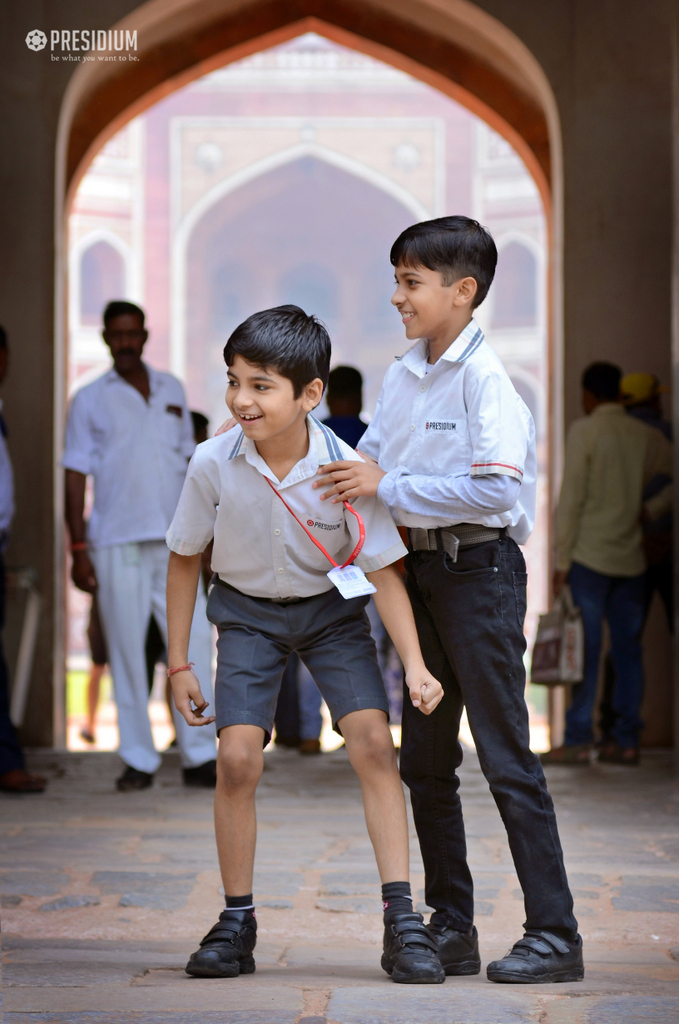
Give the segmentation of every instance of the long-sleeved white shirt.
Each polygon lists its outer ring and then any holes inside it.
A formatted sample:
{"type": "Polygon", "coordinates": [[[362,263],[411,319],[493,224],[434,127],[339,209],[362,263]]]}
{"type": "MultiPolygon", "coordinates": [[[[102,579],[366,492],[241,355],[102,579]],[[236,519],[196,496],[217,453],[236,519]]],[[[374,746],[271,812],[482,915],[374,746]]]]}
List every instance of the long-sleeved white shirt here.
{"type": "Polygon", "coordinates": [[[428,363],[428,342],[421,340],[387,371],[374,418],[360,443],[360,450],[376,460],[386,472],[377,493],[400,525],[423,528],[443,527],[465,522],[496,528],[508,527],[509,535],[519,543],[526,542],[535,522],[536,462],[534,425],[529,411],[518,395],[500,361],[473,319],[434,366],[428,363]]]}
{"type": "MultiPolygon", "coordinates": [[[[619,577],[640,575],[646,568],[642,542],[641,513],[644,486],[658,473],[671,477],[673,473],[672,446],[659,430],[650,427],[627,414],[617,402],[599,405],[589,416],[574,421],[568,433],[561,490],[556,519],[557,569],[565,571],[576,562],[604,575],[619,577]]],[[[673,489],[669,486],[643,505],[651,518],[657,518],[671,507],[673,489]]]]}

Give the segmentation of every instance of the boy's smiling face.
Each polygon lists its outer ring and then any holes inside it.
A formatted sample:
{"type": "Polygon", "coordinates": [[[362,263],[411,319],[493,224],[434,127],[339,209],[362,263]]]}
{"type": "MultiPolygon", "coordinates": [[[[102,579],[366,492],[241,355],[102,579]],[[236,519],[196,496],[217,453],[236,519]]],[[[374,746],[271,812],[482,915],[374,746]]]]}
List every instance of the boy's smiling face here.
{"type": "Polygon", "coordinates": [[[476,279],[466,276],[448,285],[444,285],[442,274],[423,266],[412,267],[399,263],[395,269],[396,290],[390,300],[400,314],[405,327],[406,337],[411,340],[425,338],[434,341],[447,337],[454,327],[453,340],[461,330],[472,317],[472,305],[477,289],[476,279]]]}
{"type": "Polygon", "coordinates": [[[319,378],[306,385],[299,397],[295,398],[292,380],[277,373],[273,368],[251,363],[238,354],[227,372],[229,382],[226,393],[226,402],[231,413],[241,426],[246,437],[257,442],[266,441],[287,433],[294,433],[304,422],[306,416],[318,403],[322,397],[323,385],[319,378]]]}

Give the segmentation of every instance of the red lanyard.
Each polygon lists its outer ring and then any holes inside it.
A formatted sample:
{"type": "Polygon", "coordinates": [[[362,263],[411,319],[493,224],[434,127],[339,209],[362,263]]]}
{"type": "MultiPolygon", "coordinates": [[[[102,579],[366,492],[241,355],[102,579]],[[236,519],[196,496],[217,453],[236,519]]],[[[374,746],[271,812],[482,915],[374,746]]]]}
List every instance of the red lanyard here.
{"type": "MultiPolygon", "coordinates": [[[[340,566],[327,551],[323,545],[312,535],[268,478],[264,477],[269,485],[310,539],[316,546],[328,559],[335,568],[340,566]]],[[[363,520],[359,513],[346,501],[343,501],[344,507],[356,517],[359,529],[359,540],[357,545],[349,557],[341,567],[344,568],[355,560],[362,549],[365,541],[365,528],[363,520]]]]}

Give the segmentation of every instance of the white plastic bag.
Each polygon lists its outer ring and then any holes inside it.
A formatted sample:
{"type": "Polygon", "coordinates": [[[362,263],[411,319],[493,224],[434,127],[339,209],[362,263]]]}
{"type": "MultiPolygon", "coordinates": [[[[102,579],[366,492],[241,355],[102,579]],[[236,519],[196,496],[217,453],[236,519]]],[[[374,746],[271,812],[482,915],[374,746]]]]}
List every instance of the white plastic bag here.
{"type": "Polygon", "coordinates": [[[551,611],[540,616],[536,638],[533,650],[531,668],[531,683],[553,686],[580,683],[584,676],[584,628],[580,609],[574,606],[570,588],[566,586],[551,611]]]}

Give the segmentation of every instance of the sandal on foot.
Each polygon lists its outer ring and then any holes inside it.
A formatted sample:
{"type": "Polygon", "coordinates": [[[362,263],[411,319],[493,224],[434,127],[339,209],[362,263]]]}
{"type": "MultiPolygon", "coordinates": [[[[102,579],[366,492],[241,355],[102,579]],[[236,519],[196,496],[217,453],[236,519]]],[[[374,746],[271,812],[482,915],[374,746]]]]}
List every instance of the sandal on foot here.
{"type": "Polygon", "coordinates": [[[256,944],[257,923],[252,909],[225,909],[221,914],[218,922],[201,941],[199,950],[191,955],[185,969],[186,973],[195,977],[218,977],[223,978],[236,977],[240,974],[251,974],[255,972],[255,961],[252,954],[256,944]]]}
{"type": "Polygon", "coordinates": [[[565,746],[554,748],[539,755],[540,760],[542,764],[558,764],[572,766],[589,765],[591,762],[591,747],[588,743],[579,745],[565,746]]]}
{"type": "Polygon", "coordinates": [[[0,790],[7,792],[11,792],[23,794],[28,793],[42,793],[45,789],[47,784],[47,780],[41,776],[32,774],[21,768],[17,768],[4,773],[0,777],[0,790]]]}
{"type": "Polygon", "coordinates": [[[445,974],[438,955],[437,941],[428,931],[421,914],[412,911],[391,915],[385,925],[383,952],[381,960],[381,966],[394,982],[410,984],[437,984],[445,981],[445,974]]]}
{"type": "Polygon", "coordinates": [[[603,763],[617,764],[631,766],[637,766],[639,763],[639,747],[623,747],[615,743],[607,745],[601,749],[598,756],[598,760],[603,763]]]}

